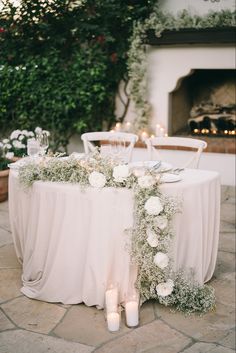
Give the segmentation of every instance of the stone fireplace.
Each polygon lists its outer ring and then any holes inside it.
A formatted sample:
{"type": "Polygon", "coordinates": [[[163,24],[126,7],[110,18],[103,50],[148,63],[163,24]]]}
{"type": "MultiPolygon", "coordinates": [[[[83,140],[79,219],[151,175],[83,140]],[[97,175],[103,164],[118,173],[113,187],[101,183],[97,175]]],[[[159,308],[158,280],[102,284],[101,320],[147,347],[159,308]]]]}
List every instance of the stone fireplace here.
{"type": "Polygon", "coordinates": [[[223,69],[199,69],[191,71],[190,75],[179,79],[177,83],[177,87],[169,95],[169,132],[173,135],[184,135],[188,134],[202,136],[206,135],[221,136],[230,136],[235,135],[236,125],[235,119],[236,117],[236,104],[235,99],[236,95],[235,88],[235,70],[223,69]]]}
{"type": "Polygon", "coordinates": [[[152,129],[155,131],[156,124],[160,124],[169,135],[175,135],[184,133],[188,134],[189,122],[190,118],[196,117],[201,114],[194,114],[194,110],[203,104],[213,104],[212,111],[207,111],[208,106],[205,113],[214,114],[214,108],[219,106],[218,115],[226,114],[231,106],[230,115],[235,115],[235,79],[235,57],[234,36],[236,35],[230,32],[231,36],[221,37],[216,33],[207,40],[203,32],[201,39],[193,41],[194,35],[192,34],[187,38],[185,43],[181,33],[171,41],[165,41],[164,35],[161,42],[158,38],[150,38],[148,50],[148,86],[149,100],[152,106],[152,129]],[[214,43],[218,37],[219,43],[214,43]]]}

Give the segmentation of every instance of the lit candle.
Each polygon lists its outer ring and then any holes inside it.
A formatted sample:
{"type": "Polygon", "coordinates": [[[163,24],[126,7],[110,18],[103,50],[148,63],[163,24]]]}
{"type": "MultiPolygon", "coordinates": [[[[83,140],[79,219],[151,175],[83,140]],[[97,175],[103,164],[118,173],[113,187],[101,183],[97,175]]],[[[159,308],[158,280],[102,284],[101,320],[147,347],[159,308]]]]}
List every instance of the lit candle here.
{"type": "Polygon", "coordinates": [[[121,129],[121,123],[116,123],[115,128],[116,131],[120,131],[121,129]]]}
{"type": "Polygon", "coordinates": [[[218,132],[214,129],[213,131],[212,129],[212,133],[215,134],[218,132]]]}
{"type": "Polygon", "coordinates": [[[120,317],[119,313],[115,312],[112,312],[107,314],[107,320],[108,330],[112,332],[118,331],[119,330],[120,322],[120,317]]]}
{"type": "Polygon", "coordinates": [[[110,286],[112,287],[108,289],[105,294],[105,299],[106,309],[107,313],[114,312],[118,311],[117,310],[118,300],[118,288],[114,286],[115,287],[110,286]]]}
{"type": "Polygon", "coordinates": [[[205,129],[205,133],[209,134],[207,133],[209,133],[209,129],[205,129]]]}
{"type": "Polygon", "coordinates": [[[200,131],[198,129],[194,129],[194,133],[198,133],[200,131]]]}
{"type": "Polygon", "coordinates": [[[224,134],[228,134],[228,130],[224,130],[224,134]]]}
{"type": "Polygon", "coordinates": [[[127,326],[131,327],[135,327],[138,326],[139,320],[139,312],[138,305],[139,307],[138,301],[134,300],[136,301],[129,301],[125,304],[125,308],[126,320],[127,326]]]}
{"type": "Polygon", "coordinates": [[[164,137],[168,137],[168,134],[166,133],[165,132],[164,137]]]}
{"type": "Polygon", "coordinates": [[[159,136],[162,137],[166,134],[165,133],[163,126],[162,128],[161,126],[159,136]]]}
{"type": "Polygon", "coordinates": [[[234,130],[232,130],[232,135],[235,135],[236,131],[234,130]]]}
{"type": "Polygon", "coordinates": [[[141,134],[141,140],[144,141],[145,141],[149,136],[147,132],[143,131],[141,134]]]}
{"type": "Polygon", "coordinates": [[[150,137],[151,139],[155,138],[155,135],[152,134],[150,137]]]}
{"type": "Polygon", "coordinates": [[[125,130],[128,132],[129,130],[130,132],[131,124],[130,122],[126,122],[125,126],[125,130]]]}
{"type": "Polygon", "coordinates": [[[155,132],[157,137],[160,136],[160,128],[161,128],[160,124],[156,124],[156,127],[155,132]]]}

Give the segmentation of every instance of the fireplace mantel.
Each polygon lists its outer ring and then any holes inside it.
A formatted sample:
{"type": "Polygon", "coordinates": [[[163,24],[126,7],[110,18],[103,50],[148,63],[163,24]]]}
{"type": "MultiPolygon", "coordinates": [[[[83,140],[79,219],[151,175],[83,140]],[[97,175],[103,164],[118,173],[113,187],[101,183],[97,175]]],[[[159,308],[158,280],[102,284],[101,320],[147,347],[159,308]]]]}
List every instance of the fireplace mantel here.
{"type": "Polygon", "coordinates": [[[146,43],[147,44],[155,46],[166,45],[172,45],[195,44],[227,44],[236,42],[236,27],[223,27],[221,28],[203,28],[199,29],[191,28],[186,28],[178,30],[164,30],[160,37],[157,37],[154,30],[149,30],[147,34],[147,38],[146,43]]]}

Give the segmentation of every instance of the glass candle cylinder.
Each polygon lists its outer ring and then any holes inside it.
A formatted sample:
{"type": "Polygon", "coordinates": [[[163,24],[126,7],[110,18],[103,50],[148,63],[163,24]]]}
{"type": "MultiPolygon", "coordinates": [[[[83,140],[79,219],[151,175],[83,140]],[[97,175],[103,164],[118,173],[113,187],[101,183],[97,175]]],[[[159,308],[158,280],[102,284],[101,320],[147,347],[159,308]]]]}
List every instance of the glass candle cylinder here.
{"type": "Polygon", "coordinates": [[[137,293],[133,293],[133,294],[127,296],[126,302],[125,303],[125,307],[126,323],[128,327],[137,327],[139,324],[139,297],[137,293]]]}
{"type": "Polygon", "coordinates": [[[118,300],[118,288],[117,284],[110,284],[107,289],[105,295],[105,305],[107,314],[113,312],[117,312],[118,300]]]}
{"type": "Polygon", "coordinates": [[[111,312],[107,313],[107,323],[108,329],[110,332],[114,332],[119,330],[120,324],[120,316],[118,312],[111,312]]]}

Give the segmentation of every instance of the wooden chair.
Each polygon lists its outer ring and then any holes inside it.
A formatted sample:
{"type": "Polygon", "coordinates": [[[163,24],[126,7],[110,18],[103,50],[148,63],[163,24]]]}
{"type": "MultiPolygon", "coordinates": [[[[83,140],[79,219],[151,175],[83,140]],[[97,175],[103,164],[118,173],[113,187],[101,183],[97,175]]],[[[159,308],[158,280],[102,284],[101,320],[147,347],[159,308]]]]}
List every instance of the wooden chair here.
{"type": "Polygon", "coordinates": [[[102,154],[108,154],[112,155],[112,145],[114,148],[116,143],[122,145],[122,147],[120,150],[120,156],[126,162],[130,162],[132,157],[133,148],[138,139],[137,135],[131,133],[121,132],[116,132],[104,131],[100,132],[90,132],[80,135],[84,145],[84,150],[86,154],[92,152],[97,146],[92,142],[99,142],[100,150],[102,154]]]}
{"type": "Polygon", "coordinates": [[[148,151],[148,158],[151,160],[155,159],[162,160],[161,154],[161,150],[166,148],[168,149],[181,150],[192,151],[191,157],[184,164],[178,167],[187,168],[185,167],[192,168],[198,168],[199,162],[201,155],[202,151],[207,147],[207,143],[201,140],[192,138],[172,137],[153,137],[155,138],[150,138],[145,141],[148,151]]]}

